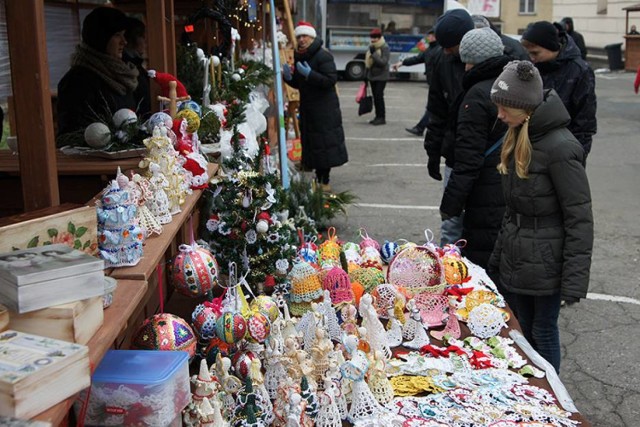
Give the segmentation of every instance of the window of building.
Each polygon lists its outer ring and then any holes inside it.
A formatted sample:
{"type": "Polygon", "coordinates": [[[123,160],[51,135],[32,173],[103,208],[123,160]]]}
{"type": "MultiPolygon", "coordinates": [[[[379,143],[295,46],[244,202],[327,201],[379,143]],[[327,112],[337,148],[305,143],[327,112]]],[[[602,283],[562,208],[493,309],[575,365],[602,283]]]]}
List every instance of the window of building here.
{"type": "Polygon", "coordinates": [[[597,0],[597,14],[602,14],[606,15],[607,13],[608,0],[597,0]]]}
{"type": "Polygon", "coordinates": [[[519,5],[519,13],[522,14],[534,14],[535,12],[535,0],[520,0],[519,5]]]}

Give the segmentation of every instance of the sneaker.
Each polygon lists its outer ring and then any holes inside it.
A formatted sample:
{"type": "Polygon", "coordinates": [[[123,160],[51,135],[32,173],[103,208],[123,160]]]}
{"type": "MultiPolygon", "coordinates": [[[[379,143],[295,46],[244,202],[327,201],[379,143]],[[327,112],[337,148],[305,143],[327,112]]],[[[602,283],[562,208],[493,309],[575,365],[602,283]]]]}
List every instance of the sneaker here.
{"type": "Polygon", "coordinates": [[[385,119],[383,118],[376,118],[373,120],[369,122],[373,125],[385,125],[386,123],[385,119]]]}
{"type": "Polygon", "coordinates": [[[405,130],[410,133],[417,136],[423,136],[424,130],[419,129],[417,126],[415,126],[411,128],[406,128],[405,130]]]}

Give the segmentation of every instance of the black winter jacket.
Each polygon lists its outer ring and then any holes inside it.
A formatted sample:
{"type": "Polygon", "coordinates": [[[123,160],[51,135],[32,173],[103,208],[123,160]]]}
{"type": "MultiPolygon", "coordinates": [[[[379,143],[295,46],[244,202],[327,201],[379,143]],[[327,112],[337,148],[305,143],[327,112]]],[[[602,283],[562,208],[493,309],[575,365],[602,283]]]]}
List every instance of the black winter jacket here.
{"type": "Polygon", "coordinates": [[[296,51],[294,55],[295,63],[306,61],[311,66],[311,71],[307,78],[300,74],[294,69],[292,80],[286,83],[300,91],[300,103],[299,107],[303,166],[313,169],[324,169],[339,166],[348,161],[339,100],[336,90],[337,74],[335,63],[332,54],[322,47],[322,41],[318,37],[303,54],[296,51]]]}
{"type": "Polygon", "coordinates": [[[566,33],[573,39],[581,53],[581,58],[586,61],[587,57],[587,50],[584,38],[581,33],[574,30],[574,23],[572,17],[566,17],[561,20],[561,23],[566,27],[566,33]]]}
{"type": "Polygon", "coordinates": [[[432,41],[429,45],[428,49],[419,53],[420,54],[410,57],[406,58],[402,61],[402,65],[406,66],[410,66],[418,64],[424,62],[425,66],[425,73],[428,85],[430,85],[433,77],[433,71],[434,61],[437,56],[439,51],[442,49],[440,45],[436,41],[432,41]]]}
{"type": "Polygon", "coordinates": [[[541,74],[545,89],[555,89],[569,113],[571,121],[568,127],[584,148],[586,155],[590,152],[592,144],[592,137],[597,131],[597,121],[596,117],[597,103],[595,92],[595,77],[593,71],[580,56],[580,52],[573,39],[565,34],[560,34],[562,46],[558,56],[555,60],[535,64],[541,74]]]}
{"type": "Polygon", "coordinates": [[[506,133],[507,126],[497,118],[497,108],[490,99],[490,92],[492,84],[501,73],[504,67],[512,58],[504,55],[500,57],[491,58],[475,66],[464,74],[463,85],[465,92],[458,115],[455,150],[455,165],[443,195],[440,210],[451,217],[458,216],[465,210],[462,237],[467,240],[467,244],[463,249],[463,254],[476,264],[486,268],[501,226],[505,208],[505,204],[501,189],[501,179],[496,167],[500,160],[500,148],[495,149],[492,153],[485,157],[485,153],[506,133]]]}
{"type": "Polygon", "coordinates": [[[133,92],[128,92],[124,95],[120,95],[112,90],[96,73],[82,66],[74,66],[63,76],[58,85],[57,115],[58,127],[58,135],[83,129],[94,122],[110,119],[115,112],[122,108],[127,108],[135,111],[137,106],[133,92]]]}
{"type": "Polygon", "coordinates": [[[534,111],[529,123],[529,135],[533,150],[528,179],[521,179],[516,175],[513,157],[509,164],[509,173],[502,176],[502,183],[507,209],[501,230],[489,264],[489,271],[499,278],[498,286],[517,294],[540,296],[551,295],[559,292],[564,299],[579,299],[585,297],[588,289],[593,241],[593,222],[589,184],[583,164],[585,154],[572,134],[565,128],[571,119],[555,91],[546,91],[543,103],[534,111]]]}
{"type": "Polygon", "coordinates": [[[439,49],[434,60],[433,75],[429,90],[427,108],[429,115],[429,121],[424,141],[424,147],[430,159],[444,157],[448,166],[453,168],[454,162],[454,153],[456,122],[458,110],[463,93],[462,86],[462,81],[465,66],[457,55],[445,54],[443,49],[439,49]]]}

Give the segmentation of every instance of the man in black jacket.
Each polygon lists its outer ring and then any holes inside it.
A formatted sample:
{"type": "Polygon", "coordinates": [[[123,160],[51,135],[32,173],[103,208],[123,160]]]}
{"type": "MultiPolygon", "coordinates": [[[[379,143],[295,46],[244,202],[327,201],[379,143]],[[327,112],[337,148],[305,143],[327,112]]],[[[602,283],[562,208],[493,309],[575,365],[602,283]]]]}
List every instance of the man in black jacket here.
{"type": "MultiPolygon", "coordinates": [[[[427,109],[429,114],[429,122],[424,142],[424,146],[428,156],[428,175],[440,182],[443,178],[440,171],[441,156],[445,158],[445,171],[444,184],[445,188],[450,173],[454,164],[454,149],[458,108],[463,94],[462,83],[465,67],[459,56],[459,45],[464,35],[475,27],[471,17],[464,9],[454,9],[441,16],[437,21],[435,30],[436,38],[442,48],[434,61],[432,81],[429,90],[427,109]]],[[[454,217],[443,220],[441,226],[441,244],[455,243],[462,236],[462,217],[454,217]]]]}
{"type": "Polygon", "coordinates": [[[554,25],[546,21],[532,23],[522,36],[522,44],[529,53],[532,62],[536,65],[542,77],[545,89],[555,89],[571,117],[571,121],[568,128],[582,145],[587,156],[591,149],[593,135],[597,132],[595,82],[594,72],[582,58],[579,50],[572,38],[563,33],[558,33],[554,25]]]}
{"type": "Polygon", "coordinates": [[[561,24],[564,26],[563,30],[572,38],[579,49],[581,54],[582,59],[586,61],[587,57],[587,50],[584,38],[581,33],[574,30],[574,23],[572,17],[566,17],[561,20],[561,24]]]}
{"type": "MultiPolygon", "coordinates": [[[[424,62],[425,66],[425,73],[427,82],[430,87],[433,74],[433,63],[438,54],[439,50],[441,49],[436,39],[434,30],[429,30],[426,38],[429,44],[428,49],[419,53],[420,54],[405,59],[392,65],[392,71],[397,71],[400,66],[412,66],[424,62]]],[[[429,120],[429,114],[425,107],[425,112],[417,125],[411,128],[407,128],[406,131],[417,136],[423,136],[429,120]]]]}

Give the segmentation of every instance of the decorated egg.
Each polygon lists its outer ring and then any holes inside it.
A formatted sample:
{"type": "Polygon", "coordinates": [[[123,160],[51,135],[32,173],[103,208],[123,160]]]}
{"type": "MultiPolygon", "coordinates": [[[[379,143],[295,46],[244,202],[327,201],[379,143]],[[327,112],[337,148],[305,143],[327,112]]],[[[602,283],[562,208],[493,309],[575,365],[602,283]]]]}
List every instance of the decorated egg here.
{"type": "Polygon", "coordinates": [[[196,102],[192,100],[187,100],[189,101],[184,101],[180,103],[179,107],[179,111],[186,110],[191,110],[197,113],[200,118],[202,115],[202,110],[200,105],[196,102]]]}
{"type": "Polygon", "coordinates": [[[242,351],[234,354],[231,360],[233,366],[237,377],[243,380],[249,375],[252,361],[257,358],[256,354],[250,351],[242,351]]]}
{"type": "Polygon", "coordinates": [[[192,133],[196,132],[200,126],[200,118],[197,112],[189,109],[183,109],[176,114],[176,118],[182,120],[180,119],[185,119],[187,122],[187,132],[192,133]]]}
{"type": "Polygon", "coordinates": [[[236,311],[226,311],[216,320],[216,334],[218,338],[228,344],[234,344],[245,338],[247,331],[247,327],[246,320],[240,312],[236,311]]]}
{"type": "Polygon", "coordinates": [[[96,122],[91,124],[85,129],[84,136],[85,141],[90,147],[95,148],[102,148],[108,145],[111,140],[111,132],[108,126],[100,122],[96,122]]]}
{"type": "Polygon", "coordinates": [[[385,241],[385,243],[381,246],[380,250],[380,254],[383,261],[387,264],[389,264],[391,260],[399,250],[399,246],[394,242],[385,241]]]}
{"type": "Polygon", "coordinates": [[[131,123],[135,123],[137,120],[137,115],[133,110],[125,108],[117,110],[115,114],[113,115],[112,120],[116,128],[119,128],[124,125],[131,123]]]}
{"type": "Polygon", "coordinates": [[[366,246],[362,251],[361,258],[361,267],[372,267],[377,269],[382,270],[382,261],[381,256],[379,250],[372,246],[366,246]]]}
{"type": "Polygon", "coordinates": [[[149,133],[153,133],[153,129],[157,127],[163,127],[169,129],[171,129],[173,125],[173,120],[170,115],[164,112],[156,112],[150,117],[146,123],[146,126],[149,133]]]}
{"type": "Polygon", "coordinates": [[[247,320],[247,324],[248,338],[252,341],[259,343],[263,343],[270,335],[271,323],[267,317],[267,316],[262,313],[255,311],[251,315],[247,320]]]}
{"type": "Polygon", "coordinates": [[[377,241],[370,237],[364,228],[360,228],[360,234],[363,240],[360,242],[359,246],[361,250],[363,250],[368,247],[373,247],[377,251],[381,250],[380,249],[380,245],[377,241]]]}
{"type": "Polygon", "coordinates": [[[278,308],[277,304],[272,297],[265,295],[258,295],[250,304],[250,309],[253,311],[257,311],[265,315],[272,323],[280,316],[280,312],[278,308]]]}
{"type": "Polygon", "coordinates": [[[171,282],[178,292],[184,295],[192,297],[199,297],[204,296],[215,287],[218,287],[218,274],[219,270],[217,262],[211,253],[204,248],[196,244],[192,245],[183,245],[179,247],[180,252],[175,258],[172,264],[171,273],[171,282]]]}
{"type": "Polygon", "coordinates": [[[343,250],[346,251],[355,251],[360,252],[360,246],[357,244],[353,242],[345,242],[342,246],[343,250]]]}
{"type": "Polygon", "coordinates": [[[446,282],[450,285],[460,285],[468,280],[468,268],[465,262],[461,258],[454,256],[446,256],[442,258],[442,260],[444,266],[445,278],[446,282]]]}
{"type": "Polygon", "coordinates": [[[195,334],[187,322],[180,317],[167,313],[159,313],[145,320],[134,336],[131,347],[134,349],[149,350],[182,351],[188,352],[191,358],[195,354],[196,344],[197,343],[195,334]]]}
{"type": "Polygon", "coordinates": [[[195,333],[202,339],[208,341],[215,337],[217,316],[213,308],[209,305],[203,304],[199,304],[194,310],[192,314],[192,325],[195,333]]]}

